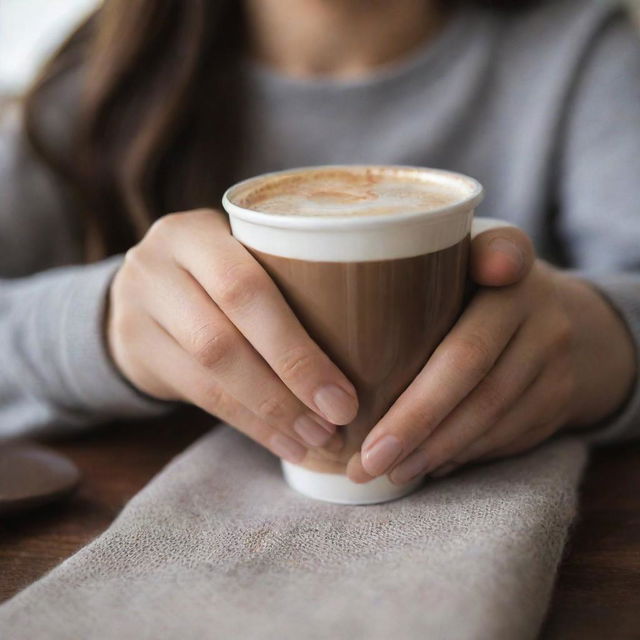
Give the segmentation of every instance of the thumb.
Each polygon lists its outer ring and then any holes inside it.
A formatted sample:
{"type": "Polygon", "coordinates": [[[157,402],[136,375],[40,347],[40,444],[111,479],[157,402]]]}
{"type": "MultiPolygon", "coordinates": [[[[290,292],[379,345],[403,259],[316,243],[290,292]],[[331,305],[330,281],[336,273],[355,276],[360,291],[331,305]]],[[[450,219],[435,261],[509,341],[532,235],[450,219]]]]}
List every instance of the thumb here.
{"type": "Polygon", "coordinates": [[[470,271],[472,279],[479,285],[496,287],[509,285],[519,282],[528,274],[535,260],[535,251],[532,243],[526,233],[514,226],[505,226],[485,231],[476,236],[472,241],[470,259],[470,271]]]}

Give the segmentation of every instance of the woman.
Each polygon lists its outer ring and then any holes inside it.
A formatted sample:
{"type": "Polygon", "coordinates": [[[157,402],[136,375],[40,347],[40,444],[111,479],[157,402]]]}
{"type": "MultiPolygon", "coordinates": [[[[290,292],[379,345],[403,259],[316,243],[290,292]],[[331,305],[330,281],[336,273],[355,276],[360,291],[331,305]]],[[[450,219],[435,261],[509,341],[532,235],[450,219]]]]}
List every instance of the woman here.
{"type": "Polygon", "coordinates": [[[417,378],[373,430],[347,469],[356,482],[387,473],[399,484],[425,472],[440,475],[466,462],[523,452],[563,429],[583,429],[595,440],[629,439],[640,431],[640,397],[636,367],[640,333],[640,217],[637,180],[640,169],[640,44],[621,12],[594,1],[440,3],[433,0],[256,0],[234,1],[107,0],[50,62],[26,100],[23,116],[5,120],[1,145],[0,268],[6,277],[0,288],[0,424],[4,435],[81,427],[110,417],[150,415],[168,409],[175,400],[190,402],[225,420],[281,457],[297,462],[316,447],[341,448],[340,430],[358,411],[354,387],[303,330],[264,271],[232,237],[218,204],[223,187],[252,174],[300,165],[360,162],[435,166],[469,173],[484,183],[488,196],[479,213],[509,220],[528,233],[540,257],[535,260],[527,236],[516,230],[490,231],[478,237],[472,249],[472,277],[483,287],[417,378]]]}

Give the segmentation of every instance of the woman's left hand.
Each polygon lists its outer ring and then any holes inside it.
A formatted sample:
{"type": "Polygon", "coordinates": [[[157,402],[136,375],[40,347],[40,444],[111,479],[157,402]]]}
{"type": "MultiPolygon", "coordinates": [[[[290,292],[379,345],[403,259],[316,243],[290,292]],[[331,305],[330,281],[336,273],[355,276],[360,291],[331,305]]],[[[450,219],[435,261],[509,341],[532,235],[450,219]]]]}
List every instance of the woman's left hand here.
{"type": "Polygon", "coordinates": [[[624,324],[611,307],[590,285],[535,258],[530,241],[516,228],[500,228],[480,234],[472,243],[471,276],[481,286],[454,327],[435,351],[417,377],[372,430],[360,450],[349,462],[347,474],[358,483],[386,473],[394,483],[402,484],[422,474],[443,475],[472,460],[513,455],[537,445],[565,426],[589,426],[603,420],[624,403],[635,376],[633,344],[624,324]]]}

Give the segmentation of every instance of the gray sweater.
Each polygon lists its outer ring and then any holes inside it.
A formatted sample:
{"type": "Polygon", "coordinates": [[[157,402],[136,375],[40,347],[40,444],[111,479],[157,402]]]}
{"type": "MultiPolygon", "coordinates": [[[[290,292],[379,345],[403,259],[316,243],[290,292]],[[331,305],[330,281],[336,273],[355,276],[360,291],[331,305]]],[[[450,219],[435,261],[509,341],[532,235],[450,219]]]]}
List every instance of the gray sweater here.
{"type": "MultiPolygon", "coordinates": [[[[450,21],[439,37],[405,59],[354,82],[292,80],[248,61],[242,70],[248,89],[248,139],[238,179],[260,172],[301,165],[337,162],[394,163],[443,167],[467,173],[482,181],[488,195],[478,214],[503,218],[520,226],[531,235],[541,256],[590,279],[625,319],[640,350],[640,42],[622,13],[596,0],[558,0],[517,15],[503,16],[485,10],[466,9],[450,21]]],[[[116,417],[153,415],[169,407],[140,394],[118,375],[106,352],[103,336],[104,306],[109,283],[122,258],[116,256],[92,265],[83,265],[77,213],[62,186],[35,157],[24,141],[18,111],[6,115],[0,131],[0,396],[0,436],[76,430],[116,417]]],[[[594,430],[595,440],[619,440],[640,434],[640,382],[626,406],[611,422],[594,430]]],[[[52,128],[61,132],[75,94],[71,86],[53,115],[52,128]]]]}

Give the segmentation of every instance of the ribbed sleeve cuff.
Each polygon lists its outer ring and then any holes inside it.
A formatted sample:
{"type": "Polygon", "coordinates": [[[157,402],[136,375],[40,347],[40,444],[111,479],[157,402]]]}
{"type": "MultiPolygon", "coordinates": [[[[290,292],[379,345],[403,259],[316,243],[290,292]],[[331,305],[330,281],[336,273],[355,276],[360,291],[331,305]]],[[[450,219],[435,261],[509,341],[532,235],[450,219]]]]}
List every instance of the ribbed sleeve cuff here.
{"type": "MultiPolygon", "coordinates": [[[[640,274],[615,274],[605,275],[581,274],[583,278],[595,286],[598,291],[607,299],[625,321],[634,341],[636,361],[640,366],[640,274]]],[[[593,430],[585,433],[589,442],[597,444],[628,440],[640,437],[640,371],[639,371],[630,397],[624,406],[613,419],[593,430]]]]}
{"type": "Polygon", "coordinates": [[[50,420],[79,426],[121,417],[144,417],[158,415],[172,408],[173,404],[149,397],[135,389],[117,370],[108,353],[104,337],[104,317],[110,283],[122,260],[121,255],[91,265],[71,266],[40,273],[28,279],[14,281],[13,289],[14,328],[12,340],[16,365],[20,365],[20,374],[25,404],[31,397],[34,405],[50,407],[50,420]]]}

